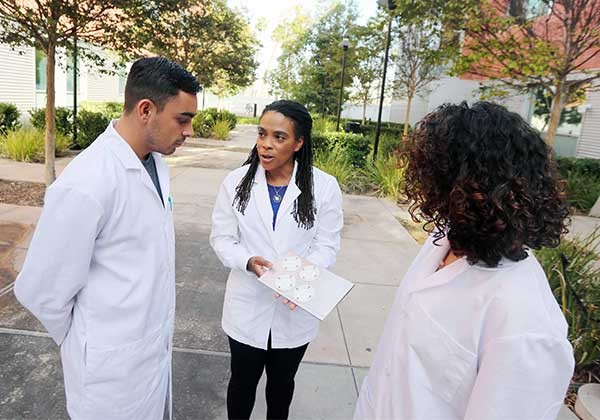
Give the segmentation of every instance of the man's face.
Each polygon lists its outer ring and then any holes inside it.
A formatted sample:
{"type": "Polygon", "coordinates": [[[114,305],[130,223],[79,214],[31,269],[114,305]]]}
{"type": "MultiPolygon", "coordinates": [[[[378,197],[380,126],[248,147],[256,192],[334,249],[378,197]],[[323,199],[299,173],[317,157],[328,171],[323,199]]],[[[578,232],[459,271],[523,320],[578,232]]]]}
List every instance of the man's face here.
{"type": "Polygon", "coordinates": [[[193,135],[192,123],[192,119],[196,112],[197,106],[197,100],[196,95],[180,91],[178,95],[169,99],[162,111],[154,113],[148,123],[148,130],[146,138],[147,146],[151,151],[158,152],[164,155],[171,155],[179,147],[183,144],[187,137],[193,135]]]}

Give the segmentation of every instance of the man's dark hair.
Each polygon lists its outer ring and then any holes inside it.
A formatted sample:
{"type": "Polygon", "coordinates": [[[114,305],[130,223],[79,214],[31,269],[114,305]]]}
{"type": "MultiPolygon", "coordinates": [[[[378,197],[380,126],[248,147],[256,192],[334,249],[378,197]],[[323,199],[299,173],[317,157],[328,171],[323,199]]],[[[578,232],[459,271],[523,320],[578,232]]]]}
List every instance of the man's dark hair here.
{"type": "MultiPolygon", "coordinates": [[[[296,139],[303,138],[304,142],[300,150],[294,154],[294,158],[298,163],[298,168],[296,174],[296,184],[302,192],[294,203],[294,218],[298,226],[308,229],[313,228],[316,212],[314,198],[312,162],[313,162],[311,133],[313,121],[306,107],[297,102],[289,100],[278,100],[266,106],[262,113],[261,118],[267,112],[272,111],[282,114],[291,121],[296,139]]],[[[247,172],[237,187],[233,204],[243,215],[247,206],[256,172],[259,165],[259,158],[256,144],[243,165],[250,165],[247,172]]]]}
{"type": "Polygon", "coordinates": [[[483,262],[492,267],[496,266],[502,257],[517,261],[527,257],[526,248],[557,247],[568,222],[568,206],[565,196],[565,183],[559,179],[557,167],[551,156],[551,151],[537,132],[518,115],[499,105],[487,102],[479,102],[470,107],[465,103],[457,105],[443,105],[423,119],[406,142],[403,155],[406,163],[405,192],[412,204],[409,211],[415,220],[425,219],[425,230],[432,232],[437,241],[447,235],[452,251],[459,256],[465,256],[470,263],[483,262]]]}
{"type": "Polygon", "coordinates": [[[169,99],[178,95],[180,90],[195,95],[201,90],[201,88],[195,76],[176,63],[162,57],[141,58],[133,63],[127,78],[125,90],[124,112],[128,113],[133,110],[136,104],[143,99],[149,99],[155,104],[159,111],[162,111],[169,99]]]}

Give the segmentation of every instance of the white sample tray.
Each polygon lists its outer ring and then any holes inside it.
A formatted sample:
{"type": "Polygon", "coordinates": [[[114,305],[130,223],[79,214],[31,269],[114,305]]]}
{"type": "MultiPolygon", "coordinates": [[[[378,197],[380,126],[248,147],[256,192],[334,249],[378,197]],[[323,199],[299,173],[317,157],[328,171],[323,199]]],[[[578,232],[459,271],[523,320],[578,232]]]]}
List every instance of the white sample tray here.
{"type": "Polygon", "coordinates": [[[348,293],[355,284],[321,267],[316,266],[296,255],[289,254],[274,263],[272,268],[258,279],[264,284],[322,321],[348,293]]]}

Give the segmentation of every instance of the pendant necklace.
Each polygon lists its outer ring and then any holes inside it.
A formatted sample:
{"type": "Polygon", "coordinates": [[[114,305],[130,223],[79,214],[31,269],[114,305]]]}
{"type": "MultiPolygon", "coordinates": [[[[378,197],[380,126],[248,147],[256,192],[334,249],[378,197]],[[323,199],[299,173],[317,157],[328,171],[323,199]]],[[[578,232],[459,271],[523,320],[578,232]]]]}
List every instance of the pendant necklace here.
{"type": "Polygon", "coordinates": [[[274,191],[274,196],[273,194],[272,200],[276,203],[277,203],[281,202],[282,198],[280,194],[279,195],[280,191],[286,186],[282,186],[278,187],[272,186],[274,191]]]}

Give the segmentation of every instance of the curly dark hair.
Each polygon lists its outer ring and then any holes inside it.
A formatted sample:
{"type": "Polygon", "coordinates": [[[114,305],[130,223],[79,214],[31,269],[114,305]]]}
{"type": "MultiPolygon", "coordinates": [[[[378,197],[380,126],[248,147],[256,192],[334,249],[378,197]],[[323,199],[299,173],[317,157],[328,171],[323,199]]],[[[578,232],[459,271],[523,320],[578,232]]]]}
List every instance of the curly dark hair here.
{"type": "Polygon", "coordinates": [[[406,142],[402,155],[406,163],[405,192],[411,203],[409,211],[414,221],[419,222],[421,217],[425,222],[424,229],[435,236],[434,244],[447,235],[452,251],[458,256],[465,256],[471,265],[481,261],[492,267],[496,267],[502,256],[517,262],[527,257],[526,248],[557,247],[569,221],[568,205],[565,198],[565,182],[559,179],[557,167],[551,156],[551,151],[537,132],[517,114],[508,111],[502,106],[487,102],[479,102],[470,107],[464,102],[458,105],[446,104],[424,117],[406,142]]]}

